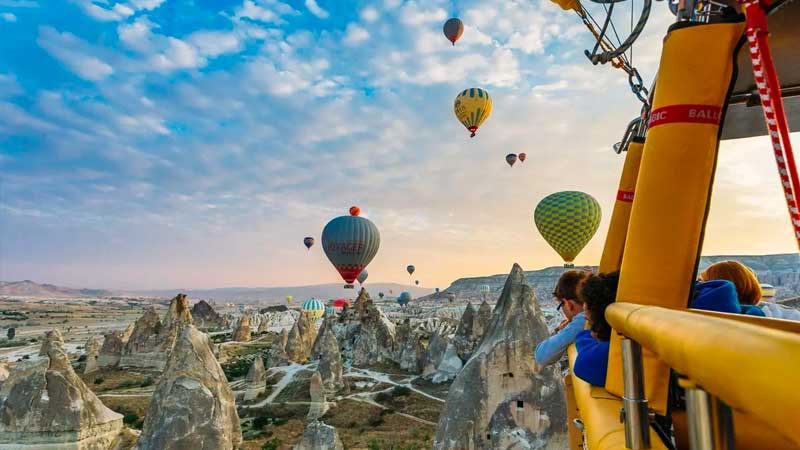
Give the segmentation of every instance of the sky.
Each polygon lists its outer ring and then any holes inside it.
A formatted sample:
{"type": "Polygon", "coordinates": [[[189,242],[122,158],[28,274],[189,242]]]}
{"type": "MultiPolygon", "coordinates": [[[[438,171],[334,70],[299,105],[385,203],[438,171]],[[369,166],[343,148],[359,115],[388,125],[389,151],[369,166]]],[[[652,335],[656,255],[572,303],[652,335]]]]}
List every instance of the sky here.
{"type": "MultiPolygon", "coordinates": [[[[574,14],[565,13],[549,1],[148,0],[0,0],[0,231],[0,280],[26,279],[78,287],[132,289],[302,285],[340,281],[318,245],[306,252],[303,236],[319,236],[326,222],[356,204],[381,230],[381,249],[369,268],[371,281],[411,282],[404,267],[414,263],[422,287],[445,287],[455,278],[507,272],[515,261],[528,270],[560,264],[560,260],[539,235],[531,219],[538,200],[557,190],[582,190],[596,197],[605,211],[599,231],[575,263],[596,264],[602,249],[623,159],[610,150],[640,108],[620,70],[589,64],[582,52],[594,42],[574,14]],[[455,95],[467,87],[485,87],[495,100],[491,116],[472,140],[452,113],[455,95]],[[464,37],[453,47],[441,33],[442,22],[455,14],[465,21],[464,37]],[[529,159],[509,169],[504,155],[525,151],[529,159]]],[[[704,254],[764,254],[796,251],[769,144],[765,137],[722,143],[704,254]]],[[[634,62],[649,85],[655,72],[664,31],[672,19],[664,4],[656,3],[649,24],[634,49],[634,62]]]]}

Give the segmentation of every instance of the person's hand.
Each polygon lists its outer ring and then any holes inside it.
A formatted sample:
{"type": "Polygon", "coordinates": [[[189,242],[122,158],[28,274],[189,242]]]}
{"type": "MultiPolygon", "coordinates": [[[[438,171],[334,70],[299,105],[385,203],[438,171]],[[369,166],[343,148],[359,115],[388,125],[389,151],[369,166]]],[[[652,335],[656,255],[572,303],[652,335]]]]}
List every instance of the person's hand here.
{"type": "Polygon", "coordinates": [[[568,319],[563,319],[555,329],[554,332],[556,332],[556,333],[560,331],[570,323],[570,320],[568,319]]]}

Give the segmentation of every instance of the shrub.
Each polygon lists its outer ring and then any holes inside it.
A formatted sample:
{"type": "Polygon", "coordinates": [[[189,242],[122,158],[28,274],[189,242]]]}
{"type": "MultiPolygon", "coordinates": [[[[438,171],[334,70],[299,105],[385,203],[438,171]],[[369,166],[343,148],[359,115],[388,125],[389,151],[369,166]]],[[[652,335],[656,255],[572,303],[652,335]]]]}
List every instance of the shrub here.
{"type": "Polygon", "coordinates": [[[252,427],[255,429],[263,429],[265,426],[269,424],[271,419],[269,416],[263,415],[255,418],[252,422],[252,427]]]}
{"type": "Polygon", "coordinates": [[[375,401],[380,403],[383,402],[387,402],[392,400],[392,396],[390,393],[384,392],[380,392],[375,395],[375,401]]]}
{"type": "Polygon", "coordinates": [[[123,423],[128,426],[132,428],[141,429],[143,421],[136,413],[131,412],[123,415],[123,423]]]}
{"type": "Polygon", "coordinates": [[[277,438],[273,438],[262,445],[262,450],[276,450],[281,446],[282,442],[281,440],[277,438]]]}
{"type": "Polygon", "coordinates": [[[384,422],[383,418],[379,415],[377,416],[372,416],[368,421],[368,425],[374,428],[379,426],[383,424],[384,422]]]}
{"type": "Polygon", "coordinates": [[[100,377],[98,377],[92,382],[97,385],[101,384],[105,381],[104,378],[100,377]]]}
{"type": "Polygon", "coordinates": [[[374,438],[369,441],[368,445],[368,449],[371,450],[383,450],[383,445],[382,447],[383,442],[375,438],[374,438]]]}
{"type": "Polygon", "coordinates": [[[395,397],[407,396],[411,394],[411,389],[406,386],[395,386],[392,391],[392,395],[395,397]]]}

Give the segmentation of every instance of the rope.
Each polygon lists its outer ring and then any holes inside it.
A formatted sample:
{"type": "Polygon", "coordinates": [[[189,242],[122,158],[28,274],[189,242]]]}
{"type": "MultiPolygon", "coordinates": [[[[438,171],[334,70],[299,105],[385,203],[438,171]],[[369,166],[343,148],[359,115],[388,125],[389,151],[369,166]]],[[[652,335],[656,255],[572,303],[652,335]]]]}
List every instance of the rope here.
{"type": "Polygon", "coordinates": [[[795,193],[800,192],[800,184],[794,158],[787,120],[780,91],[780,86],[767,38],[768,34],[766,18],[766,14],[757,0],[739,0],[746,12],[747,26],[746,34],[756,83],[769,135],[771,140],[781,182],[789,214],[797,241],[800,249],[800,213],[795,193]]]}
{"type": "MultiPolygon", "coordinates": [[[[610,52],[614,50],[613,45],[604,38],[600,34],[587,18],[586,11],[581,11],[577,13],[581,17],[582,21],[587,28],[594,36],[599,43],[600,47],[606,52],[610,52]]],[[[627,74],[631,75],[630,68],[626,62],[619,56],[618,56],[608,60],[614,68],[621,69],[627,74]]]]}

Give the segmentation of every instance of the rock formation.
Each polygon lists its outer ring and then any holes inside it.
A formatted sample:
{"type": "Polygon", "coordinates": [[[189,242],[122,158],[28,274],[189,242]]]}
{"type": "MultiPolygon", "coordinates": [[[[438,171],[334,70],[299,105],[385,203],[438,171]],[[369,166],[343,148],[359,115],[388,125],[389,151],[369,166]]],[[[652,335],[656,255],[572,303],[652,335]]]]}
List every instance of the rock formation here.
{"type": "Polygon", "coordinates": [[[314,421],[308,425],[300,439],[294,447],[294,450],[343,450],[344,448],[342,443],[335,428],[318,421],[314,421]]]}
{"type": "Polygon", "coordinates": [[[476,319],[473,326],[473,332],[476,337],[478,342],[481,340],[491,322],[492,316],[492,306],[488,304],[485,299],[481,304],[478,310],[476,319]]]}
{"type": "Polygon", "coordinates": [[[115,367],[119,365],[122,353],[126,344],[132,332],[133,327],[129,327],[125,332],[118,331],[114,331],[104,334],[103,344],[99,352],[97,362],[98,368],[115,367]],[[131,333],[127,333],[129,330],[131,333]]]}
{"type": "Polygon", "coordinates": [[[236,409],[234,395],[219,364],[212,354],[209,338],[192,325],[186,325],[183,329],[168,360],[164,371],[157,385],[144,422],[143,430],[138,442],[137,450],[231,450],[239,447],[242,440],[240,422],[236,409]]]}
{"type": "Polygon", "coordinates": [[[316,336],[316,330],[314,322],[308,315],[301,314],[288,334],[286,348],[286,353],[291,360],[299,363],[303,363],[309,360],[311,356],[312,348],[314,344],[316,336]]]}
{"type": "Polygon", "coordinates": [[[114,446],[123,427],[122,416],[108,409],[83,382],[74,371],[66,354],[62,337],[56,329],[47,333],[40,350],[41,358],[34,361],[24,361],[16,365],[0,388],[0,448],[24,449],[51,448],[61,448],[77,450],[106,450],[114,446]]]}
{"type": "Polygon", "coordinates": [[[476,320],[476,313],[471,303],[468,303],[465,309],[458,326],[454,340],[454,345],[455,345],[459,355],[465,361],[470,357],[475,347],[475,338],[474,327],[476,320]]]}
{"type": "Polygon", "coordinates": [[[259,333],[272,332],[279,332],[284,329],[289,329],[293,326],[300,314],[297,310],[288,310],[284,305],[278,305],[284,309],[278,310],[274,308],[261,309],[258,313],[254,314],[251,319],[251,327],[259,333]]]}
{"type": "Polygon", "coordinates": [[[567,447],[566,407],[563,381],[555,366],[542,368],[535,365],[532,357],[536,344],[547,337],[549,333],[531,288],[526,284],[522,268],[515,263],[509,275],[485,335],[479,346],[451,385],[445,405],[440,416],[434,444],[434,450],[515,448],[538,449],[561,449],[567,447]]]}
{"type": "Polygon", "coordinates": [[[182,328],[193,323],[188,306],[188,300],[185,294],[178,294],[171,302],[169,308],[162,321],[152,306],[136,321],[131,335],[126,343],[121,356],[119,366],[125,368],[138,368],[162,370],[182,328]]]}
{"type": "Polygon", "coordinates": [[[421,342],[421,338],[412,328],[409,321],[411,320],[407,319],[396,328],[397,360],[402,370],[412,373],[420,373],[422,369],[422,365],[425,353],[425,349],[421,342]]]}
{"type": "Polygon", "coordinates": [[[245,384],[246,390],[244,396],[244,400],[247,401],[255,399],[266,390],[266,371],[264,366],[263,359],[259,354],[254,359],[245,379],[245,384]]]}
{"type": "Polygon", "coordinates": [[[251,329],[252,315],[250,312],[246,312],[242,317],[232,335],[232,340],[236,342],[249,342],[251,339],[251,329]]]}
{"type": "Polygon", "coordinates": [[[0,360],[0,385],[8,378],[9,374],[9,370],[7,361],[3,360],[0,360]]]}
{"type": "Polygon", "coordinates": [[[99,354],[103,344],[103,336],[95,335],[88,339],[85,345],[85,361],[84,374],[92,373],[98,369],[98,364],[99,354]]]}
{"type": "Polygon", "coordinates": [[[327,411],[329,406],[326,400],[325,390],[323,386],[322,378],[319,372],[314,372],[310,380],[309,388],[310,400],[309,411],[307,417],[308,421],[313,421],[322,417],[327,411]]]}
{"type": "Polygon", "coordinates": [[[312,359],[319,360],[318,369],[325,392],[332,394],[338,392],[346,387],[343,376],[343,367],[339,345],[334,329],[335,317],[327,317],[324,321],[313,347],[312,355],[312,359]]]}
{"type": "Polygon", "coordinates": [[[366,290],[362,289],[352,309],[348,313],[353,319],[346,317],[351,323],[348,325],[346,343],[351,350],[353,364],[359,366],[369,365],[386,361],[396,361],[396,333],[395,326],[373,302],[366,290]]]}
{"type": "Polygon", "coordinates": [[[201,300],[193,306],[191,310],[191,315],[197,327],[202,330],[223,329],[229,326],[226,318],[217,313],[211,305],[204,300],[201,300]]]}
{"type": "Polygon", "coordinates": [[[453,343],[449,342],[444,338],[438,334],[433,334],[429,340],[425,355],[423,359],[422,370],[423,377],[437,383],[448,381],[454,378],[461,369],[463,365],[461,358],[458,355],[456,348],[453,343]]]}

